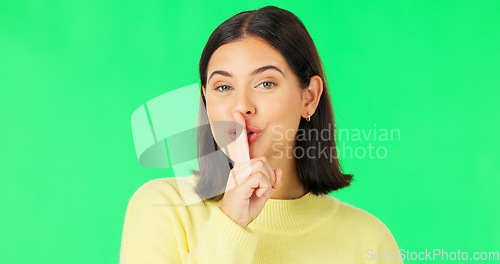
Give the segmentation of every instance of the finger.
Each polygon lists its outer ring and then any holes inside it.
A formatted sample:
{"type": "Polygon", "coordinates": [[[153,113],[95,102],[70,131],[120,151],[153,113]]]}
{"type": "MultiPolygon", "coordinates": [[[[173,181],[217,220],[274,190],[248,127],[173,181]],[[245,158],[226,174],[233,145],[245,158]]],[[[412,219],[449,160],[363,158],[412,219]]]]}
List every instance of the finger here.
{"type": "Polygon", "coordinates": [[[274,170],[273,170],[265,157],[258,157],[260,158],[251,159],[250,162],[241,163],[236,166],[232,170],[236,176],[237,181],[240,182],[246,178],[246,174],[253,174],[259,171],[263,173],[269,178],[271,183],[274,184],[275,180],[275,174],[274,170]]]}
{"type": "Polygon", "coordinates": [[[252,171],[256,171],[258,170],[263,172],[269,179],[272,185],[275,181],[275,175],[274,171],[269,164],[266,158],[264,157],[258,157],[260,158],[256,158],[255,161],[251,166],[252,166],[252,171]]]}
{"type": "Polygon", "coordinates": [[[278,189],[282,186],[283,180],[283,175],[282,169],[276,169],[274,170],[276,177],[276,181],[273,185],[272,188],[277,190],[278,189]]]}
{"type": "Polygon", "coordinates": [[[228,180],[225,191],[227,192],[236,187],[246,180],[251,174],[257,172],[257,170],[252,171],[250,163],[251,165],[252,160],[242,163],[240,163],[232,169],[230,171],[228,180]]]}
{"type": "MultiPolygon", "coordinates": [[[[235,128],[236,136],[235,140],[228,144],[227,147],[228,156],[234,161],[234,167],[230,176],[234,176],[232,181],[228,181],[228,185],[226,187],[226,191],[230,190],[242,182],[251,175],[251,166],[244,166],[250,162],[249,148],[246,130],[246,123],[244,118],[241,113],[235,112],[233,115],[235,121],[233,128],[235,128]],[[235,168],[240,167],[236,172],[235,168]],[[234,184],[231,182],[234,181],[234,184]]],[[[230,128],[227,132],[230,132],[230,128]]]]}
{"type": "Polygon", "coordinates": [[[250,198],[254,192],[258,197],[262,197],[268,190],[272,188],[268,178],[261,172],[260,171],[258,172],[253,174],[245,180],[246,181],[241,184],[246,186],[241,189],[243,190],[245,199],[246,198],[250,198]]]}
{"type": "Polygon", "coordinates": [[[267,194],[269,194],[269,192],[272,188],[271,182],[270,182],[268,177],[259,171],[260,172],[256,173],[260,178],[260,183],[259,181],[260,186],[255,190],[255,193],[257,197],[261,197],[267,194]]]}
{"type": "Polygon", "coordinates": [[[272,167],[267,159],[268,158],[262,157],[259,159],[261,160],[263,165],[267,170],[268,174],[270,177],[271,184],[274,184],[276,180],[275,173],[274,169],[272,167]]]}
{"type": "Polygon", "coordinates": [[[236,137],[235,141],[229,144],[228,148],[230,153],[230,158],[236,163],[234,165],[250,161],[248,140],[246,130],[246,123],[244,118],[240,112],[234,112],[233,116],[235,120],[236,132],[237,137],[236,137]]]}
{"type": "MultiPolygon", "coordinates": [[[[263,190],[262,188],[258,188],[256,195],[261,197],[266,190],[269,198],[275,191],[281,187],[282,183],[282,176],[283,172],[282,169],[272,169],[270,173],[266,165],[266,159],[263,157],[260,158],[253,159],[248,162],[239,165],[239,167],[234,167],[231,173],[235,181],[240,183],[244,181],[248,177],[243,174],[239,172],[250,169],[250,175],[258,173],[266,177],[269,181],[270,188],[263,190]]],[[[267,163],[269,167],[271,166],[267,163]]]]}
{"type": "Polygon", "coordinates": [[[276,176],[276,180],[275,184],[274,184],[269,192],[268,197],[272,196],[282,185],[283,182],[282,171],[281,169],[277,169],[275,170],[276,176]]]}

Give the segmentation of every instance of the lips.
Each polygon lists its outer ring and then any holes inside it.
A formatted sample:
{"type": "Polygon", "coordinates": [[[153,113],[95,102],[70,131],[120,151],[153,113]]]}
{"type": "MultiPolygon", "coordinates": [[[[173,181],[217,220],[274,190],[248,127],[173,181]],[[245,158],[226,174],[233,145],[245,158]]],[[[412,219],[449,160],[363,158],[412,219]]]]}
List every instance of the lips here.
{"type": "MultiPolygon", "coordinates": [[[[247,125],[246,127],[247,135],[248,142],[249,144],[255,141],[261,135],[262,131],[256,127],[251,125],[247,125]]],[[[228,132],[229,135],[233,141],[236,140],[236,126],[233,126],[228,132]]]]}

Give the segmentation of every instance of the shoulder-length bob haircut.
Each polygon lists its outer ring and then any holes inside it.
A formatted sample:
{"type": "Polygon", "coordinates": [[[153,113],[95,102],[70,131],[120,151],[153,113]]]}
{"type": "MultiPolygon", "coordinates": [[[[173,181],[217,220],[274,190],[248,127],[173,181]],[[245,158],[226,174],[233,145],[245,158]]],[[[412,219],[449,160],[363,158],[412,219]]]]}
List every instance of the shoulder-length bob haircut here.
{"type": "MultiPolygon", "coordinates": [[[[318,75],[323,81],[323,90],[319,103],[315,112],[308,123],[304,118],[300,121],[296,140],[296,147],[305,150],[312,148],[322,150],[327,149],[327,155],[317,155],[313,158],[309,157],[296,158],[296,163],[299,179],[305,189],[315,195],[326,194],[350,185],[353,175],[342,173],[338,159],[335,138],[312,137],[305,140],[298,140],[300,132],[308,133],[307,131],[314,130],[318,133],[328,129],[331,135],[335,135],[335,125],[334,116],[322,63],[314,43],[305,27],[298,17],[286,10],[272,6],[267,6],[256,10],[241,12],[230,18],[218,26],[210,36],[202,52],[199,67],[200,80],[203,87],[207,86],[207,68],[212,54],[221,46],[236,40],[250,36],[258,37],[266,41],[280,52],[298,78],[302,89],[306,89],[312,76],[318,75]]],[[[218,201],[222,199],[230,172],[233,166],[232,162],[218,147],[212,134],[210,126],[208,120],[205,97],[201,89],[200,107],[197,136],[197,151],[199,170],[190,170],[194,175],[198,176],[195,192],[204,200],[218,201]]]]}

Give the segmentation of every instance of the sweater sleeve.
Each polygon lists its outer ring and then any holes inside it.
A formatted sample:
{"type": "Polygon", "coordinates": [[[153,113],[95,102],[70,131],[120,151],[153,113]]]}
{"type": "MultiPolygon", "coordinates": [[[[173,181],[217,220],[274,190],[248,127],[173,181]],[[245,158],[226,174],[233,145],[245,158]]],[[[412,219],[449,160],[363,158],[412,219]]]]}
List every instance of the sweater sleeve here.
{"type": "MultiPolygon", "coordinates": [[[[182,200],[173,187],[166,184],[160,184],[153,180],[140,187],[134,194],[130,200],[127,209],[123,229],[120,256],[120,264],[136,264],[140,263],[163,264],[177,264],[184,263],[188,264],[213,263],[252,263],[258,240],[256,234],[239,226],[221,211],[219,207],[212,208],[209,218],[195,231],[185,230],[185,226],[182,221],[186,221],[186,216],[190,215],[185,206],[172,206],[176,204],[181,204],[182,200]],[[196,236],[196,243],[188,244],[187,232],[195,232],[191,235],[196,236]]],[[[192,221],[200,221],[199,218],[192,221]]]]}
{"type": "Polygon", "coordinates": [[[378,246],[375,252],[369,252],[371,253],[366,255],[377,261],[368,263],[391,264],[403,264],[403,263],[398,246],[390,230],[383,224],[381,229],[381,233],[379,243],[378,241],[378,246]]]}

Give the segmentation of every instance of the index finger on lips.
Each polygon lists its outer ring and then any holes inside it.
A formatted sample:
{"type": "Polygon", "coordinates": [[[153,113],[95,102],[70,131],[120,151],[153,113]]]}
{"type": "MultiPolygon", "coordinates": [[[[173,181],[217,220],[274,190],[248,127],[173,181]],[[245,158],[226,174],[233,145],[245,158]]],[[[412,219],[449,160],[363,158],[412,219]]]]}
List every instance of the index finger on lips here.
{"type": "Polygon", "coordinates": [[[235,176],[238,183],[242,182],[249,176],[251,171],[249,166],[245,166],[243,165],[250,162],[249,148],[246,130],[246,123],[244,118],[240,112],[234,112],[233,116],[235,120],[236,132],[236,139],[228,145],[228,149],[230,157],[234,162],[235,166],[242,167],[242,170],[238,170],[235,176]]]}
{"type": "Polygon", "coordinates": [[[235,141],[235,152],[234,150],[235,155],[233,160],[235,161],[235,164],[244,163],[249,161],[250,160],[249,153],[249,147],[247,135],[246,130],[246,123],[244,118],[241,113],[237,112],[236,111],[233,115],[235,119],[236,123],[240,124],[236,126],[236,133],[237,137],[235,141]]]}

